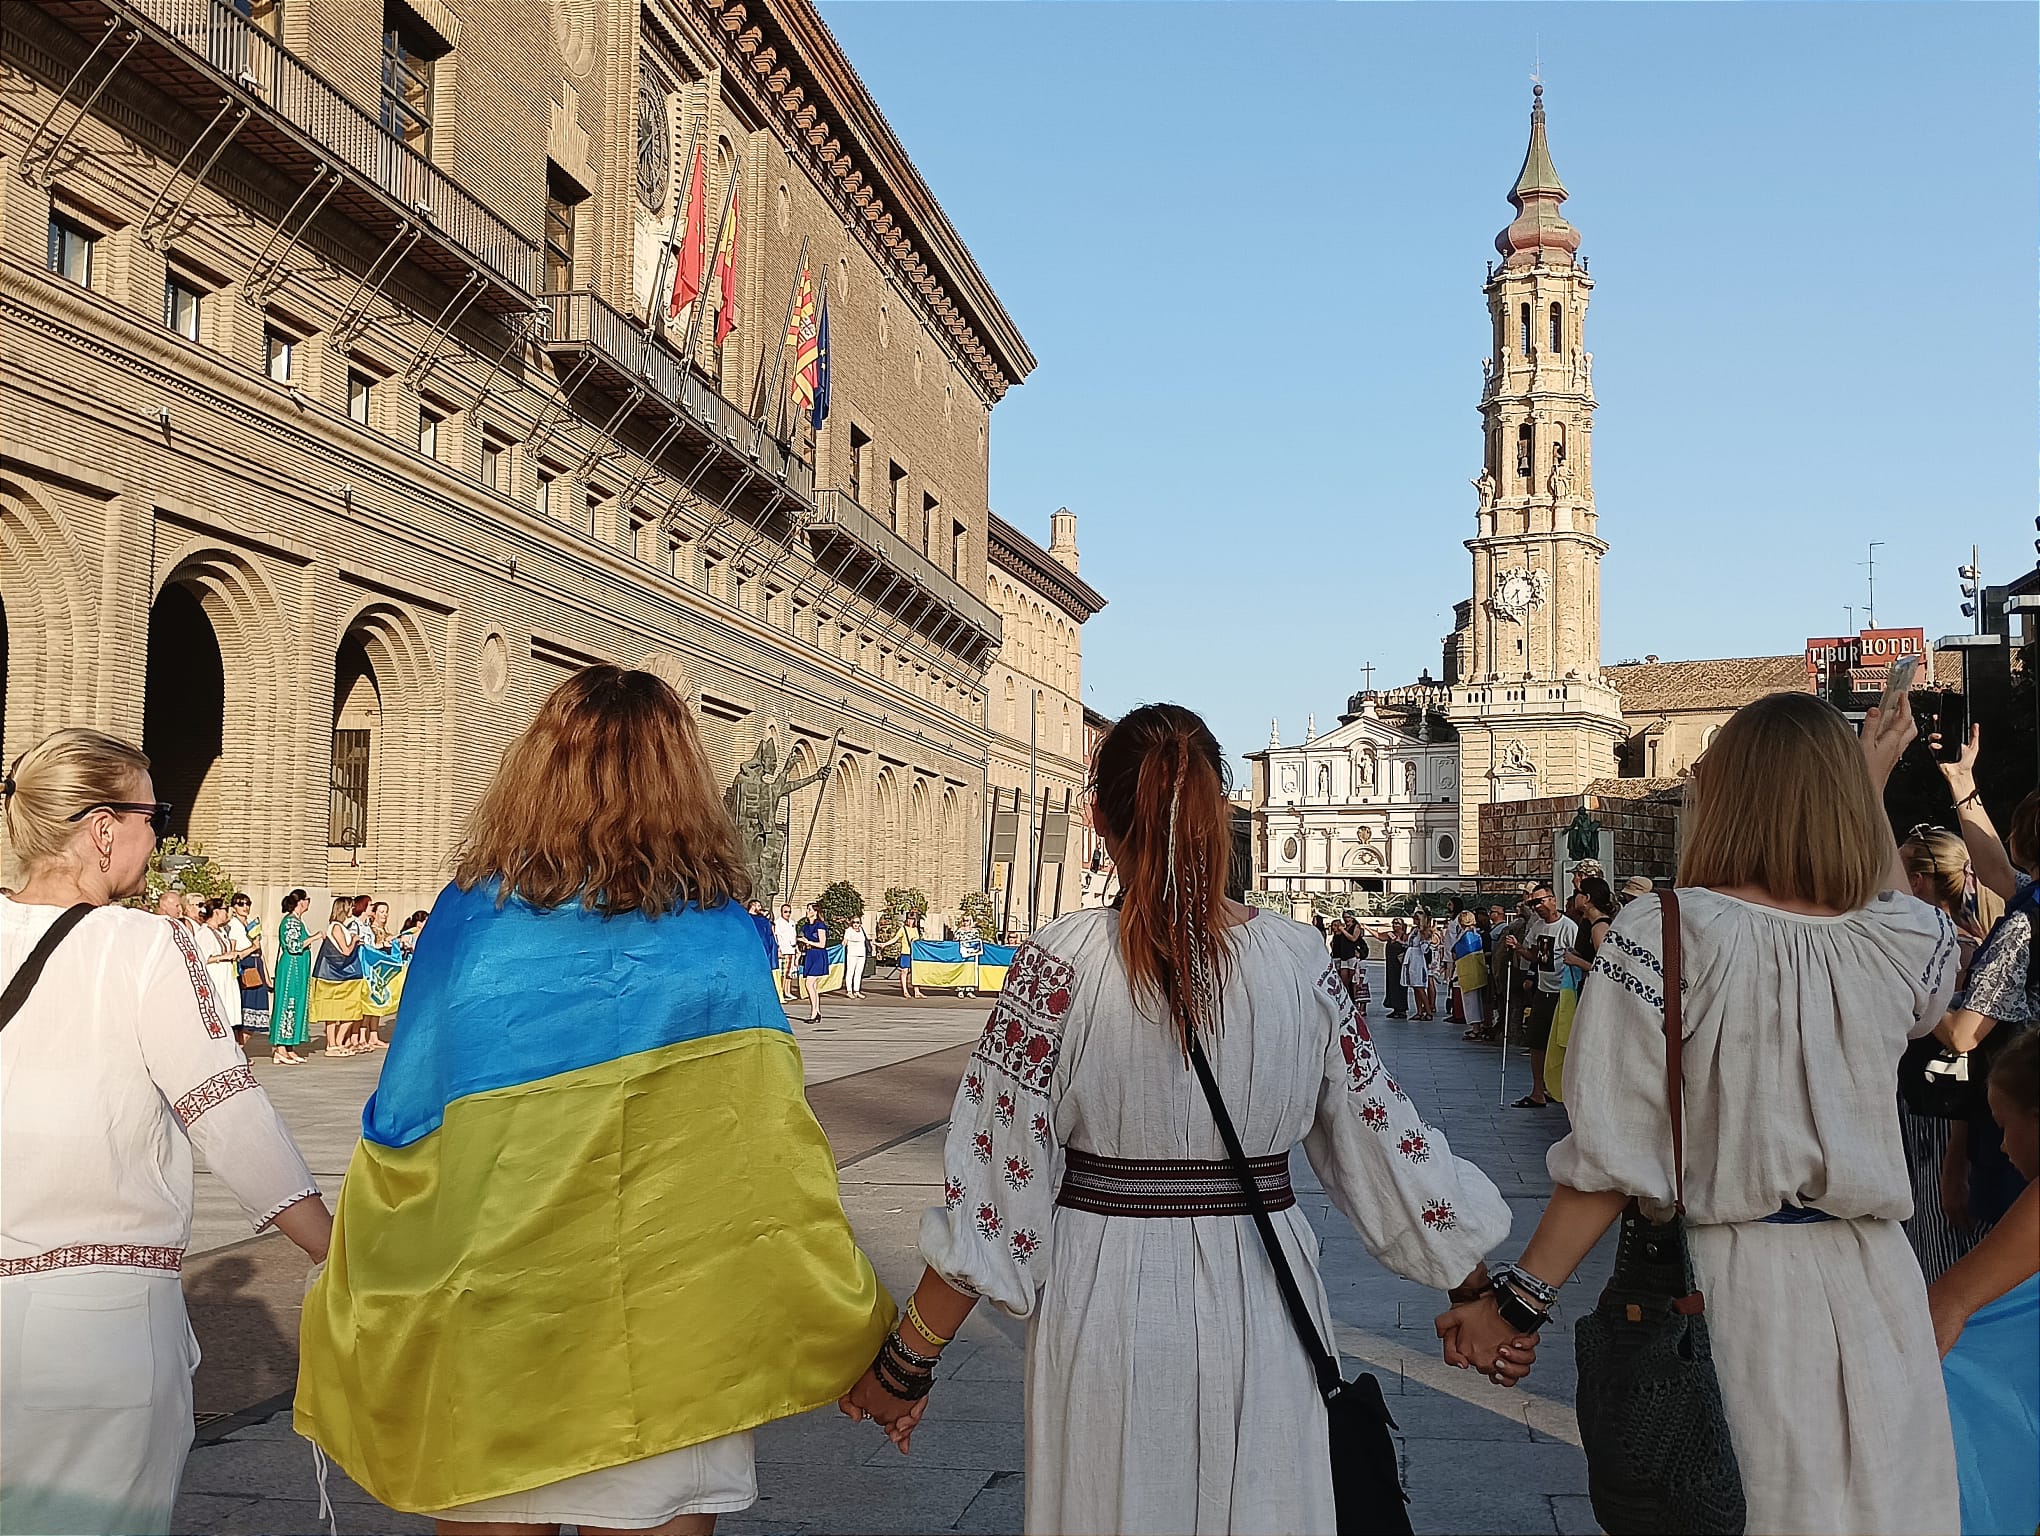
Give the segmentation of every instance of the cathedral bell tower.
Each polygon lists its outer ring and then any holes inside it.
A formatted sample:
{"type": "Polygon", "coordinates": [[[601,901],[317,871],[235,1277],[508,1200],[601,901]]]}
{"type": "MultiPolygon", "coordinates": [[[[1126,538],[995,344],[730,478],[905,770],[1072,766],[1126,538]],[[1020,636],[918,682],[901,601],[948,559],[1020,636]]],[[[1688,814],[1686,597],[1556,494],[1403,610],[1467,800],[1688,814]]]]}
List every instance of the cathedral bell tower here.
{"type": "Polygon", "coordinates": [[[1492,329],[1491,356],[1483,361],[1483,447],[1472,552],[1472,600],[1458,654],[1466,660],[1454,687],[1451,713],[1462,737],[1461,843],[1473,865],[1478,859],[1480,803],[1581,793],[1592,780],[1616,775],[1614,748],[1622,736],[1618,695],[1603,682],[1600,659],[1599,568],[1608,546],[1599,536],[1592,484],[1592,355],[1585,350],[1584,318],[1593,284],[1579,255],[1580,234],[1559,211],[1568,194],[1550,158],[1541,83],[1534,88],[1528,150],[1509,199],[1518,215],[1495,239],[1501,262],[1490,266],[1485,288],[1492,329]]]}

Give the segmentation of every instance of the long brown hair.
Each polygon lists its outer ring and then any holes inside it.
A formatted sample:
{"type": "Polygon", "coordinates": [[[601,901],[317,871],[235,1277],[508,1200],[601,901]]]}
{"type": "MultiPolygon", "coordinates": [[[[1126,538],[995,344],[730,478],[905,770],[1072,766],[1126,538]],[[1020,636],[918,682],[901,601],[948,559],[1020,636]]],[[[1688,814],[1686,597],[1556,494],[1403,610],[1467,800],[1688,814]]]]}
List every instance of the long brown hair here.
{"type": "Polygon", "coordinates": [[[1224,902],[1232,849],[1228,770],[1218,743],[1199,715],[1176,704],[1140,706],[1118,721],[1099,745],[1092,770],[1095,810],[1116,844],[1120,895],[1120,948],[1137,1004],[1163,1009],[1186,1048],[1192,1031],[1216,1028],[1232,958],[1224,902]]]}
{"type": "Polygon", "coordinates": [[[1676,884],[1715,887],[1756,886],[1772,894],[1848,913],[1864,906],[1879,893],[1891,853],[1890,827],[1864,762],[1855,731],[1833,706],[1809,693],[1780,692],[1742,706],[1721,729],[1697,766],[1686,791],[1683,846],[1676,884]]]}
{"type": "Polygon", "coordinates": [[[542,910],[571,902],[607,913],[642,911],[655,917],[691,901],[705,907],[748,897],[749,883],[731,826],[687,706],[668,684],[652,674],[604,664],[585,668],[556,687],[527,731],[514,742],[472,816],[455,868],[455,881],[465,890],[492,879],[500,881],[499,902],[514,894],[542,910]]]}

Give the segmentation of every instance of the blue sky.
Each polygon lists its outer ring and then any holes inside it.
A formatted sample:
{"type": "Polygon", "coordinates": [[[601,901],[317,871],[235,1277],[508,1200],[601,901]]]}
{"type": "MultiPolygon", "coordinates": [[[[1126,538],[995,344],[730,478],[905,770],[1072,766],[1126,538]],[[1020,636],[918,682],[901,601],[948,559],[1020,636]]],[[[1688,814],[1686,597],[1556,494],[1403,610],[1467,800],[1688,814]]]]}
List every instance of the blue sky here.
{"type": "Polygon", "coordinates": [[[1597,368],[1596,497],[1605,539],[1603,660],[1780,653],[1864,619],[1866,544],[1876,538],[1879,624],[1963,629],[1953,568],[1980,542],[1991,580],[2031,568],[2035,469],[2035,8],[2023,5],[1046,4],[828,0],[823,13],[1032,346],[1041,365],[993,414],[992,501],[999,513],[1045,541],[1050,510],[1078,512],[1084,573],[1111,601],[1084,633],[1087,702],[1111,715],[1142,699],[1173,698],[1204,711],[1232,754],[1263,745],[1273,715],[1294,742],[1311,710],[1328,727],[1372,660],[1378,686],[1436,670],[1453,603],[1469,595],[1480,358],[1490,349],[1480,283],[1526,143],[1530,69],[1541,53],[1551,144],[1597,285],[1586,325],[1597,368]]]}

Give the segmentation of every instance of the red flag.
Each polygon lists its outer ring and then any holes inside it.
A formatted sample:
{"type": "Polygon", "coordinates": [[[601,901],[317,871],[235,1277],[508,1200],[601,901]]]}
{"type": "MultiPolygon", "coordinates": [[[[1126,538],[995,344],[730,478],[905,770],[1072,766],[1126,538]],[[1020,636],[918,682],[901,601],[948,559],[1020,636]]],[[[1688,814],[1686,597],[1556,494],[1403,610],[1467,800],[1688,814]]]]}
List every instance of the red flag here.
{"type": "Polygon", "coordinates": [[[816,319],[816,294],[811,269],[802,268],[796,300],[789,322],[785,345],[793,349],[795,354],[790,383],[790,397],[803,412],[811,408],[815,393],[819,347],[816,319]]]}
{"type": "Polygon", "coordinates": [[[704,266],[705,220],[705,170],[703,149],[697,148],[689,186],[685,230],[678,249],[674,285],[669,306],[669,319],[676,319],[701,292],[704,266]]]}
{"type": "Polygon", "coordinates": [[[738,248],[738,189],[732,187],[722,229],[719,234],[715,266],[715,276],[719,302],[715,320],[715,343],[720,348],[737,326],[736,301],[736,268],[738,248]]]}

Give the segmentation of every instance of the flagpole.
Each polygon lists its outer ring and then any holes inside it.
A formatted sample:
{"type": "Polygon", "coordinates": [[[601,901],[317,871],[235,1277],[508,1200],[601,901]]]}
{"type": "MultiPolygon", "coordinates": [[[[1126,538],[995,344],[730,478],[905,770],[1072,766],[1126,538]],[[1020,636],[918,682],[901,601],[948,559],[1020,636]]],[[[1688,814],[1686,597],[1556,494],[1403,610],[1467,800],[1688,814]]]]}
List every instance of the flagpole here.
{"type": "MultiPolygon", "coordinates": [[[[776,354],[773,358],[768,383],[765,359],[761,356],[758,382],[760,388],[754,397],[755,405],[754,423],[758,433],[763,433],[765,409],[777,388],[780,363],[786,350],[785,333],[791,322],[802,273],[806,268],[810,240],[804,235],[799,258],[795,265],[784,317],[775,341],[776,354]]],[[[756,452],[758,438],[754,435],[751,451],[756,452]]]]}
{"type": "Polygon", "coordinates": [[[652,286],[652,292],[646,315],[645,325],[648,333],[655,329],[655,318],[659,313],[667,260],[674,250],[680,221],[683,217],[692,170],[696,140],[700,130],[699,117],[691,129],[681,177],[676,188],[674,211],[667,240],[663,246],[652,286]]]}
{"type": "MultiPolygon", "coordinates": [[[[812,467],[818,464],[819,457],[818,446],[819,426],[814,420],[815,403],[820,398],[823,371],[827,363],[818,349],[815,395],[811,397],[805,413],[809,430],[808,435],[812,467]]],[[[828,288],[828,275],[826,269],[821,274],[816,300],[815,320],[819,350],[822,318],[826,311],[828,288]]]]}
{"type": "MultiPolygon", "coordinates": [[[[741,151],[733,152],[732,170],[726,185],[724,205],[715,223],[717,252],[705,263],[702,289],[690,313],[682,354],[687,363],[692,364],[699,337],[700,314],[708,307],[701,301],[708,297],[714,278],[722,231],[728,216],[730,204],[742,166],[741,151]]],[[[720,293],[715,295],[715,309],[720,310],[720,293]]],[[[708,235],[704,228],[704,241],[708,235]]]]}

